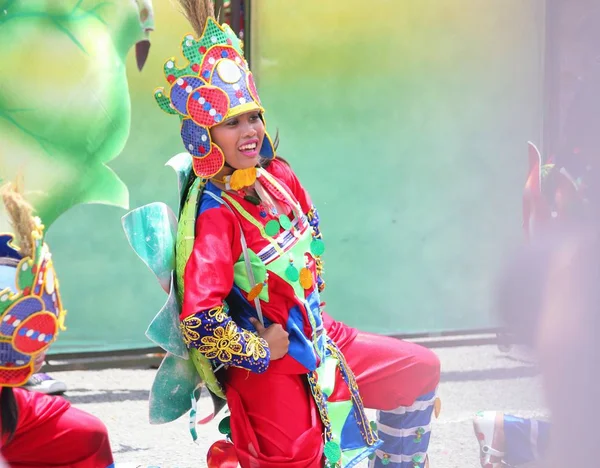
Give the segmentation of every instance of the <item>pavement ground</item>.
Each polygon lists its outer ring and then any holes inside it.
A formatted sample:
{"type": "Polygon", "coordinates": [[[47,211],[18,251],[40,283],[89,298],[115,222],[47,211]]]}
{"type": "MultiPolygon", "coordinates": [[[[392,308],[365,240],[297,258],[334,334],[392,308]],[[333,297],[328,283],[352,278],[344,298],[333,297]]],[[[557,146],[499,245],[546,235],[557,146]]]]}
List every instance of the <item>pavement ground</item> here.
{"type": "MultiPolygon", "coordinates": [[[[478,447],[470,421],[478,410],[499,410],[526,417],[547,415],[543,405],[541,383],[535,367],[529,362],[509,353],[500,352],[495,345],[435,348],[442,362],[442,378],[439,391],[442,402],[442,412],[433,429],[430,451],[431,468],[479,468],[478,447]]],[[[52,372],[53,376],[66,382],[69,389],[66,397],[76,406],[101,418],[108,427],[115,456],[115,461],[163,468],[206,468],[206,453],[211,444],[222,437],[217,430],[218,421],[199,427],[199,443],[195,444],[189,436],[187,415],[168,425],[152,426],[148,423],[148,394],[156,371],[147,368],[52,372]]]]}

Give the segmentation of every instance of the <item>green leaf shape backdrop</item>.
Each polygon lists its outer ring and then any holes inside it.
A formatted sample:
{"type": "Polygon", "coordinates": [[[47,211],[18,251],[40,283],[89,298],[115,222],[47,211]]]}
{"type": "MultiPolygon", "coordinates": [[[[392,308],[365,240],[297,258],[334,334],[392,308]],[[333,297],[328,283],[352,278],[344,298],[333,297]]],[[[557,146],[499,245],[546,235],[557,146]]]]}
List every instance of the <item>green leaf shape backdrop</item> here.
{"type": "MultiPolygon", "coordinates": [[[[72,206],[84,203],[102,203],[128,208],[129,198],[127,187],[106,164],[119,155],[126,143],[130,128],[131,112],[125,60],[135,43],[147,41],[149,33],[154,27],[151,0],[63,0],[50,2],[43,0],[0,0],[0,160],[0,178],[3,182],[20,180],[25,195],[47,227],[72,206]]],[[[3,215],[0,219],[0,230],[6,230],[6,220],[3,215]]]]}

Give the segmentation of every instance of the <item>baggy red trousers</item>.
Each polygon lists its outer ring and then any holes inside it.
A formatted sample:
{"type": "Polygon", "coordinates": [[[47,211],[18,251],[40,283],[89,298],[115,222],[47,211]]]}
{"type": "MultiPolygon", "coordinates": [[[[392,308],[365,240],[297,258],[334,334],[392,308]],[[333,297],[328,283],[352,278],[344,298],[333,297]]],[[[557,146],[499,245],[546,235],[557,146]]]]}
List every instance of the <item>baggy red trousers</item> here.
{"type": "MultiPolygon", "coordinates": [[[[279,374],[267,371],[261,374],[252,373],[240,368],[229,368],[226,386],[228,404],[231,412],[232,439],[242,468],[320,468],[322,464],[323,439],[322,427],[317,408],[311,395],[305,375],[289,374],[279,374]]],[[[399,407],[412,405],[419,396],[437,389],[440,375],[440,361],[433,352],[421,346],[388,337],[357,331],[324,315],[324,324],[328,334],[341,350],[355,375],[365,408],[388,411],[399,407]]],[[[338,385],[339,392],[332,395],[330,400],[335,401],[347,396],[345,385],[338,385]]]]}
{"type": "Polygon", "coordinates": [[[14,393],[18,408],[18,422],[16,432],[10,441],[6,436],[2,436],[2,446],[0,451],[7,464],[12,468],[105,468],[114,463],[106,427],[99,419],[85,412],[75,408],[64,398],[50,396],[37,392],[32,392],[16,387],[14,393]]]}

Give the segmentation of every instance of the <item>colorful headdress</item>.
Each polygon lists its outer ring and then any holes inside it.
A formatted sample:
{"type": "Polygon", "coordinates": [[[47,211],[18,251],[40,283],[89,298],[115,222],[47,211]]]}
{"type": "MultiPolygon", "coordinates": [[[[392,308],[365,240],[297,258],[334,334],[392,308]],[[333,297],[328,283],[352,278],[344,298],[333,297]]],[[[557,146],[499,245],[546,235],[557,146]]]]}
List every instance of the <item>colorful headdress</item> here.
{"type": "MultiPolygon", "coordinates": [[[[164,66],[165,75],[170,85],[170,89],[158,88],[155,92],[155,98],[161,108],[167,113],[179,115],[181,119],[181,135],[186,151],[192,155],[194,172],[201,178],[210,178],[220,171],[225,161],[222,150],[211,139],[209,129],[227,119],[254,110],[264,112],[256,88],[252,74],[243,55],[242,43],[227,24],[219,25],[214,17],[208,16],[202,22],[204,27],[198,40],[191,35],[185,36],[182,43],[182,52],[188,64],[182,68],[177,66],[174,58],[169,59],[164,66]]],[[[275,151],[270,137],[266,133],[260,152],[261,158],[270,159],[274,157],[275,151]]],[[[196,17],[194,23],[200,24],[196,17]]],[[[188,17],[197,12],[188,13],[188,17]]]]}
{"type": "Polygon", "coordinates": [[[0,234],[0,386],[21,386],[28,380],[34,370],[34,357],[41,352],[45,351],[55,339],[64,320],[65,311],[63,310],[50,252],[43,240],[44,228],[39,219],[31,217],[28,207],[16,192],[4,192],[4,199],[7,210],[12,218],[19,246],[14,246],[15,234],[0,234]]]}

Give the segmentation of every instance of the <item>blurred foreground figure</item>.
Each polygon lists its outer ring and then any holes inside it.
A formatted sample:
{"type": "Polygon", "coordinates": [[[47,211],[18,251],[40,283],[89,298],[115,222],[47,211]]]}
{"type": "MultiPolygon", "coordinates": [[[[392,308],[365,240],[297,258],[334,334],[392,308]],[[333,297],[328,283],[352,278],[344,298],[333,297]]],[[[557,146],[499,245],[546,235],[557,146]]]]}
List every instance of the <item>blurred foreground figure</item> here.
{"type": "MultiPolygon", "coordinates": [[[[594,460],[596,438],[593,425],[597,420],[596,396],[600,390],[599,377],[597,373],[600,345],[595,338],[598,328],[597,308],[600,303],[600,249],[598,224],[589,220],[584,223],[570,224],[544,241],[521,249],[506,270],[500,283],[498,305],[501,316],[509,328],[536,351],[542,375],[546,400],[552,415],[552,432],[549,437],[548,427],[538,428],[537,434],[532,434],[532,420],[520,420],[520,425],[529,424],[530,441],[537,440],[537,453],[545,459],[544,467],[564,466],[566,462],[577,467],[596,466],[594,460]]],[[[504,421],[505,439],[496,436],[493,443],[507,443],[501,451],[510,452],[506,415],[504,421]]],[[[491,453],[489,463],[498,463],[500,459],[496,453],[491,453]]],[[[488,422],[481,425],[489,430],[488,422]]],[[[521,436],[520,445],[526,439],[521,436]]],[[[534,449],[533,442],[528,448],[534,449]]]]}
{"type": "Polygon", "coordinates": [[[598,436],[594,435],[598,412],[595,400],[599,392],[598,358],[600,354],[600,346],[596,336],[598,329],[598,306],[600,302],[600,247],[597,226],[570,235],[563,239],[549,257],[547,276],[540,292],[541,307],[538,327],[534,330],[533,341],[538,353],[547,401],[553,417],[553,432],[547,466],[564,466],[565,460],[576,467],[596,466],[595,455],[598,436]]]}
{"type": "Polygon", "coordinates": [[[592,337],[596,331],[592,310],[598,303],[593,296],[597,264],[596,227],[600,204],[600,184],[598,178],[598,163],[600,152],[600,61],[598,57],[600,7],[596,2],[577,1],[557,1],[563,26],[577,17],[578,28],[571,27],[559,46],[564,75],[561,79],[562,129],[556,154],[542,154],[532,142],[528,144],[529,170],[523,194],[523,226],[525,237],[532,245],[519,252],[503,278],[499,299],[499,311],[509,329],[509,341],[528,344],[538,353],[553,419],[552,432],[547,422],[521,418],[493,411],[480,412],[474,419],[474,429],[480,445],[482,466],[489,468],[502,465],[519,466],[545,458],[570,463],[581,457],[576,466],[585,466],[581,442],[587,435],[585,421],[595,421],[591,416],[595,383],[594,366],[597,353],[592,337]],[[547,452],[551,449],[560,452],[560,445],[577,454],[547,452]],[[567,74],[573,77],[569,86],[564,79],[567,74]],[[573,434],[561,434],[567,429],[573,434]]]}

